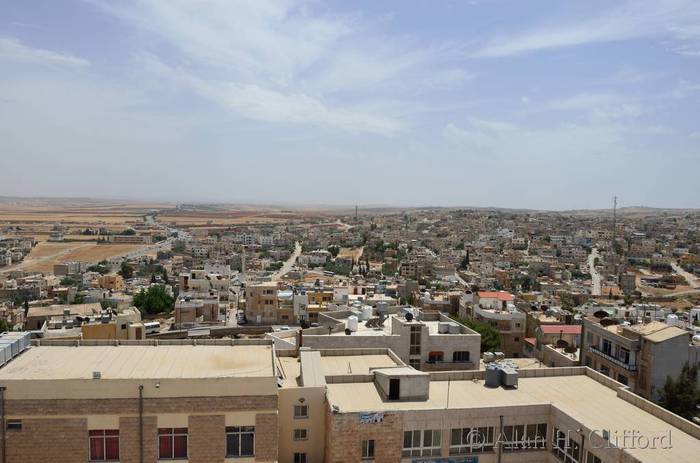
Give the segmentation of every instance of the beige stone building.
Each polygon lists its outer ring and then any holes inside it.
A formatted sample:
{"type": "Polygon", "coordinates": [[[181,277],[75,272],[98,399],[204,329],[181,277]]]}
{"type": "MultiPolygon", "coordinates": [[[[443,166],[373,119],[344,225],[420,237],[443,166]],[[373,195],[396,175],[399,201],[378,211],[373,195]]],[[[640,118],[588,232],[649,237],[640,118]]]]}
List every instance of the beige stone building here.
{"type": "Polygon", "coordinates": [[[278,289],[276,283],[261,283],[263,284],[249,285],[246,288],[246,304],[245,312],[249,323],[268,324],[272,324],[277,323],[279,303],[278,298],[278,289]]]}
{"type": "Polygon", "coordinates": [[[595,317],[586,317],[584,321],[582,345],[583,364],[621,383],[628,385],[632,391],[646,398],[656,399],[659,391],[668,376],[677,377],[685,362],[694,361],[691,357],[694,347],[690,345],[690,333],[682,329],[657,321],[630,325],[626,322],[619,324],[612,319],[599,319],[595,317]]]}

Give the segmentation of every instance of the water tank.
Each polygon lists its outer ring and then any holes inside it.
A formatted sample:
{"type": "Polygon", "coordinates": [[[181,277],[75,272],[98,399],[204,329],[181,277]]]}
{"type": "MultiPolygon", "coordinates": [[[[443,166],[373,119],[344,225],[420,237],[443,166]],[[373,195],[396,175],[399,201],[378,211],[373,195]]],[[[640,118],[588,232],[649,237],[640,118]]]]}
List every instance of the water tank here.
{"type": "Polygon", "coordinates": [[[366,305],[362,307],[361,314],[362,320],[367,320],[371,318],[372,314],[373,311],[371,306],[367,305],[366,305]]]}
{"type": "Polygon", "coordinates": [[[459,324],[453,322],[449,322],[449,333],[452,334],[459,334],[461,330],[459,324]]]}
{"type": "Polygon", "coordinates": [[[697,334],[692,337],[692,341],[694,345],[700,345],[700,334],[697,334]]]}
{"type": "Polygon", "coordinates": [[[501,385],[501,371],[498,365],[490,364],[486,366],[485,375],[485,387],[496,388],[501,385]]]}
{"type": "Polygon", "coordinates": [[[358,329],[358,317],[354,315],[352,315],[348,317],[346,327],[351,331],[356,332],[358,329]]]}
{"type": "Polygon", "coordinates": [[[666,318],[666,324],[670,326],[677,326],[679,321],[679,319],[677,315],[673,314],[669,314],[666,318]]]}
{"type": "Polygon", "coordinates": [[[496,359],[499,360],[501,360],[505,358],[505,354],[502,352],[495,352],[494,354],[496,359]]]}
{"type": "Polygon", "coordinates": [[[516,369],[508,367],[504,367],[506,368],[501,368],[501,372],[500,379],[503,386],[516,388],[518,385],[518,373],[516,369]]]}
{"type": "Polygon", "coordinates": [[[700,320],[700,307],[695,307],[690,309],[689,314],[690,320],[691,322],[700,320]]]}
{"type": "Polygon", "coordinates": [[[448,334],[449,332],[449,323],[443,322],[439,322],[438,325],[438,333],[443,334],[448,334]]]}
{"type": "Polygon", "coordinates": [[[493,362],[495,358],[495,356],[493,352],[484,352],[483,357],[484,362],[487,363],[493,362]]]}
{"type": "Polygon", "coordinates": [[[384,302],[378,302],[376,307],[378,316],[379,315],[384,314],[385,316],[388,312],[388,303],[384,302]]]}

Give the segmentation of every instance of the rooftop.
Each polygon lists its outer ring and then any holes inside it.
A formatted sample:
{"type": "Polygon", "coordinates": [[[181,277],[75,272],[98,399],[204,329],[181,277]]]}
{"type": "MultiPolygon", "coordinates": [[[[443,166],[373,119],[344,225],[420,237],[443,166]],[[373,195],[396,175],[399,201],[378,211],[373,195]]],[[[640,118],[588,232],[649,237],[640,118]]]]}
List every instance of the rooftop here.
{"type": "Polygon", "coordinates": [[[215,345],[204,345],[114,346],[102,345],[96,346],[65,347],[61,346],[44,346],[32,347],[4,367],[0,369],[0,380],[46,380],[69,379],[92,379],[94,371],[99,371],[102,379],[190,379],[248,377],[265,377],[274,375],[271,358],[271,345],[243,345],[237,346],[215,345]]]}
{"type": "Polygon", "coordinates": [[[694,462],[700,452],[699,440],[619,397],[615,389],[607,387],[588,375],[519,378],[518,389],[486,388],[482,380],[430,381],[428,401],[416,401],[386,402],[382,400],[373,382],[328,384],[329,404],[339,407],[341,413],[349,413],[369,411],[399,411],[473,409],[495,407],[526,405],[553,405],[587,427],[596,430],[604,429],[620,433],[632,427],[643,435],[652,436],[667,433],[671,428],[673,446],[669,449],[628,449],[630,454],[644,461],[686,463],[694,462]],[[595,400],[582,400],[582,398],[595,398],[595,400]]]}

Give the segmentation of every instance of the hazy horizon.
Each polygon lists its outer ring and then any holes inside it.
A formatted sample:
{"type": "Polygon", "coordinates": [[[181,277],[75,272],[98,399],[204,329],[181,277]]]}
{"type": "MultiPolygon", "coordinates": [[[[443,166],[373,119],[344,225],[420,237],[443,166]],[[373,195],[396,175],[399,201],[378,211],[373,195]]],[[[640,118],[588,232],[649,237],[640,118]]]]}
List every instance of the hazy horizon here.
{"type": "Polygon", "coordinates": [[[180,1],[37,0],[0,3],[0,196],[121,198],[131,200],[212,203],[402,207],[489,207],[542,210],[611,209],[613,195],[620,197],[619,207],[700,208],[700,114],[700,2],[689,0],[611,2],[596,0],[586,2],[474,0],[416,3],[359,1],[355,2],[297,0],[188,2],[180,1]]]}

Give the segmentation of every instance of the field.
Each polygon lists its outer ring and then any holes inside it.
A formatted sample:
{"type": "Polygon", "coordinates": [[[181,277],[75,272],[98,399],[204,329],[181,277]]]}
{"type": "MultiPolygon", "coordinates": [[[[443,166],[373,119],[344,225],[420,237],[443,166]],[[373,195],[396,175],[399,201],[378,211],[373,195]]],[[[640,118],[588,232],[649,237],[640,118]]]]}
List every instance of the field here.
{"type": "Polygon", "coordinates": [[[116,256],[136,251],[144,247],[141,245],[121,244],[109,245],[98,245],[94,243],[66,243],[40,242],[23,261],[15,265],[2,269],[2,271],[13,270],[21,270],[48,273],[52,272],[54,264],[71,261],[80,261],[93,263],[116,256]]]}

